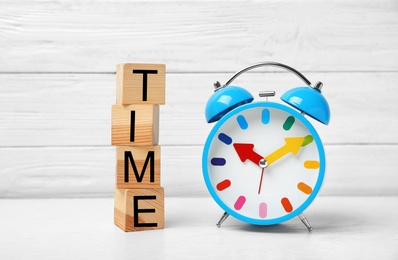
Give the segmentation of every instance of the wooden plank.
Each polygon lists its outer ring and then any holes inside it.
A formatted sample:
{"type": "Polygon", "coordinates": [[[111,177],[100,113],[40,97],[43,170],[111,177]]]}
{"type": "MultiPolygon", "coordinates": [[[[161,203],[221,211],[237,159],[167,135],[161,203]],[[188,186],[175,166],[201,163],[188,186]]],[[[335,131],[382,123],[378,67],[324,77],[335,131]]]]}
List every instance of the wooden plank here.
{"type": "MultiPolygon", "coordinates": [[[[66,147],[60,148],[44,147],[42,148],[0,148],[0,198],[13,198],[92,197],[112,197],[115,185],[115,147],[66,147]]],[[[398,196],[398,176],[396,172],[398,165],[396,158],[398,151],[398,145],[325,145],[327,168],[325,182],[320,193],[321,196],[380,196],[398,196]]],[[[202,175],[201,166],[202,146],[162,146],[161,168],[162,176],[161,186],[165,188],[165,197],[190,197],[209,196],[202,175]]]]}
{"type": "Polygon", "coordinates": [[[232,1],[227,4],[223,1],[191,1],[187,2],[175,0],[163,1],[79,1],[3,1],[0,11],[1,61],[0,72],[115,72],[115,64],[126,62],[166,63],[170,72],[191,72],[234,71],[242,64],[248,64],[260,60],[276,60],[297,66],[306,71],[396,71],[398,66],[398,11],[395,0],[371,1],[342,0],[328,1],[280,1],[276,0],[258,1],[232,1]]]}
{"type": "MultiPolygon", "coordinates": [[[[31,146],[85,146],[109,145],[111,141],[111,108],[115,101],[115,75],[101,74],[97,75],[63,74],[20,74],[6,75],[2,74],[0,78],[1,91],[0,100],[0,147],[31,146]]],[[[312,81],[321,80],[324,84],[323,93],[328,100],[331,108],[331,121],[329,127],[313,121],[324,142],[328,144],[351,144],[364,143],[379,144],[398,143],[396,112],[398,111],[398,95],[395,82],[398,82],[398,73],[304,73],[312,81]]],[[[167,74],[166,105],[160,107],[160,128],[159,145],[200,145],[204,143],[212,126],[205,122],[204,113],[205,105],[213,91],[212,83],[217,80],[225,83],[233,74],[167,74]]],[[[282,73],[250,73],[240,77],[232,83],[246,88],[254,95],[261,90],[277,90],[277,96],[269,100],[278,101],[281,94],[289,89],[302,84],[300,80],[293,75],[282,73]]]]}
{"type": "Polygon", "coordinates": [[[104,196],[111,197],[115,186],[115,169],[116,153],[114,147],[68,148],[52,148],[43,147],[39,148],[0,148],[0,175],[1,179],[0,190],[0,197],[20,198],[61,197],[89,197],[93,196],[104,197],[104,196]]]}
{"type": "Polygon", "coordinates": [[[115,75],[47,75],[27,74],[29,75],[0,75],[1,88],[0,103],[0,146],[24,146],[71,145],[106,144],[111,144],[111,109],[115,101],[116,86],[115,81],[115,75]],[[101,141],[95,141],[98,137],[101,141]]]}

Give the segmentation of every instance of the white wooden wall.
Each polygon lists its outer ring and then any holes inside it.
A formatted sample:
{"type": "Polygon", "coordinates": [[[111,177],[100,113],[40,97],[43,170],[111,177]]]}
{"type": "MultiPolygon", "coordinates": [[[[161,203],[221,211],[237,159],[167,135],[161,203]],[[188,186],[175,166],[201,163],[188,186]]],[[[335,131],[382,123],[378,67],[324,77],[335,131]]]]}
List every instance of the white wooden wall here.
{"type": "MultiPolygon", "coordinates": [[[[326,126],[313,122],[323,140],[327,154],[327,176],[321,195],[398,195],[398,2],[394,0],[345,0],[323,1],[314,0],[212,1],[132,1],[32,0],[26,1],[0,0],[0,198],[83,197],[112,197],[115,177],[115,148],[110,146],[111,128],[111,105],[115,103],[115,65],[122,62],[165,63],[167,67],[167,90],[166,105],[161,107],[160,124],[160,143],[162,150],[162,183],[167,196],[208,196],[201,174],[201,156],[203,144],[211,127],[204,120],[204,106],[212,92],[212,83],[217,80],[224,82],[236,71],[253,63],[264,61],[276,61],[285,63],[301,71],[312,81],[323,81],[324,93],[330,104],[332,115],[330,125],[326,126]]],[[[271,68],[258,70],[240,77],[236,83],[246,87],[255,94],[260,90],[276,90],[275,102],[284,91],[301,84],[299,79],[286,72],[271,68]]]]}

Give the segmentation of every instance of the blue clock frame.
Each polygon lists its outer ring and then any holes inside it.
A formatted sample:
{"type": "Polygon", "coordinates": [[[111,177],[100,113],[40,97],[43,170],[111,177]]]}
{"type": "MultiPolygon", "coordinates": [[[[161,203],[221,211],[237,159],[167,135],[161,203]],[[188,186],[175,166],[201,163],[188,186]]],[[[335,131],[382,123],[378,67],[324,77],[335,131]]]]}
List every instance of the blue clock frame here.
{"type": "Polygon", "coordinates": [[[325,153],[323,145],[318,133],[310,122],[301,114],[296,110],[285,105],[273,102],[258,101],[258,102],[247,103],[234,108],[222,116],[212,129],[205,143],[202,158],[202,166],[203,176],[208,190],[215,201],[222,209],[230,215],[240,220],[251,224],[260,225],[269,225],[278,224],[289,220],[301,214],[313,201],[319,192],[323,183],[325,174],[326,164],[325,153]],[[302,204],[291,212],[281,217],[272,219],[258,219],[250,218],[240,214],[236,211],[233,210],[224,203],[217,194],[211,181],[209,175],[209,171],[208,167],[210,163],[210,160],[208,156],[210,146],[214,139],[216,134],[221,126],[232,117],[237,114],[246,109],[254,108],[257,107],[272,108],[281,110],[291,115],[304,124],[311,134],[317,146],[319,154],[319,163],[320,161],[319,175],[316,184],[313,188],[312,192],[303,204],[302,204]]]}

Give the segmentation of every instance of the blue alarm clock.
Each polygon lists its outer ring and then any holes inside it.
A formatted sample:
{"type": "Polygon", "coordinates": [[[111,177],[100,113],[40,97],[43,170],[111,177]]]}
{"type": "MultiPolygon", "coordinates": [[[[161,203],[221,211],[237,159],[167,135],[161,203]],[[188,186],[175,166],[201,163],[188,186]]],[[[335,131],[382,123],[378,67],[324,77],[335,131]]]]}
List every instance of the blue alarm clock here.
{"type": "MultiPolygon", "coordinates": [[[[324,148],[317,132],[308,119],[309,117],[327,125],[330,119],[330,111],[328,103],[321,93],[322,83],[318,82],[314,85],[298,71],[284,64],[273,62],[262,62],[245,68],[239,71],[224,85],[215,82],[215,92],[207,102],[205,114],[208,123],[216,122],[205,143],[202,158],[202,167],[204,179],[208,190],[218,205],[225,211],[217,225],[219,228],[225,220],[230,215],[240,220],[251,224],[262,225],[271,225],[281,223],[298,216],[311,232],[312,228],[303,212],[313,201],[318,194],[324,180],[326,160],[324,148]],[[253,102],[254,98],[252,94],[242,87],[230,86],[230,83],[242,73],[261,66],[274,66],[283,68],[295,74],[304,81],[306,86],[291,89],[282,95],[281,99],[286,104],[266,101],[259,101],[253,102]]],[[[265,91],[260,93],[261,97],[275,96],[275,91],[265,91]]]]}

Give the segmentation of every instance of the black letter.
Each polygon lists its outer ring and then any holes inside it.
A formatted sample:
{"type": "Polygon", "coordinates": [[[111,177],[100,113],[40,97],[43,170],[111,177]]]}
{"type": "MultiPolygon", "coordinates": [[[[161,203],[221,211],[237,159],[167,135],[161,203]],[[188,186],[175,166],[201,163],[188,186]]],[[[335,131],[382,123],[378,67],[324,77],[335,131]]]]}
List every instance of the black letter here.
{"type": "Polygon", "coordinates": [[[157,223],[139,223],[138,213],[155,213],[155,209],[139,209],[138,206],[138,201],[141,200],[156,200],[156,196],[152,195],[154,196],[134,196],[133,200],[134,206],[134,226],[137,227],[157,227],[157,223]]]}
{"type": "Polygon", "coordinates": [[[143,101],[147,101],[147,75],[150,74],[156,74],[159,72],[156,70],[133,70],[133,74],[143,74],[143,94],[142,99],[143,101]]]}
{"type": "Polygon", "coordinates": [[[130,142],[134,142],[135,136],[135,111],[131,111],[130,133],[130,142]]]}
{"type": "Polygon", "coordinates": [[[145,172],[148,165],[148,161],[150,160],[150,182],[154,182],[155,180],[155,175],[154,171],[155,167],[154,166],[155,156],[154,151],[148,151],[147,156],[140,174],[139,176],[138,171],[134,160],[131,151],[125,151],[124,158],[124,173],[125,171],[124,178],[124,182],[129,182],[129,164],[128,162],[129,160],[132,166],[137,182],[142,182],[144,175],[145,172]]]}

